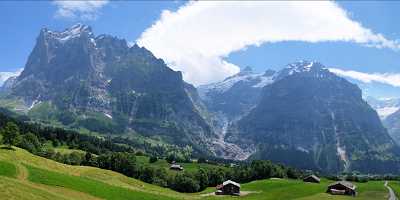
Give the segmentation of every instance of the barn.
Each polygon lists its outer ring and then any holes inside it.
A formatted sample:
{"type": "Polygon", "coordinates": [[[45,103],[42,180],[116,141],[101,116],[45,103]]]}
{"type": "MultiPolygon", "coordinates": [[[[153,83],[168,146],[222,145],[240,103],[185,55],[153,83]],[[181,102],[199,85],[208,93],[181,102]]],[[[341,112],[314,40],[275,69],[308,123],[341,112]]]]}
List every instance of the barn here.
{"type": "Polygon", "coordinates": [[[230,180],[223,182],[223,184],[219,185],[215,188],[218,190],[214,193],[217,195],[232,195],[239,196],[240,194],[240,184],[230,180]]]}
{"type": "Polygon", "coordinates": [[[336,195],[347,195],[356,196],[356,186],[351,183],[352,182],[344,181],[340,181],[333,183],[328,186],[327,193],[333,194],[336,195]]]}
{"type": "Polygon", "coordinates": [[[181,165],[177,164],[172,164],[170,167],[171,171],[172,170],[182,171],[183,169],[183,167],[181,165]]]}
{"type": "Polygon", "coordinates": [[[304,182],[316,183],[320,183],[320,178],[315,175],[310,175],[308,176],[307,176],[304,178],[303,179],[304,182]]]}

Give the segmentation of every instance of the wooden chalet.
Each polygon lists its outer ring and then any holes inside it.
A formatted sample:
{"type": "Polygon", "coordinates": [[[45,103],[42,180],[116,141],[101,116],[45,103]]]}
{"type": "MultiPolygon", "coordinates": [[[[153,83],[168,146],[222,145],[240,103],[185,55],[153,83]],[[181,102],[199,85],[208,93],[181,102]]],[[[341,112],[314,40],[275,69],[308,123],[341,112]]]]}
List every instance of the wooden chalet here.
{"type": "Polygon", "coordinates": [[[170,167],[171,170],[182,171],[184,169],[181,165],[177,164],[172,164],[170,167]]]}
{"type": "Polygon", "coordinates": [[[315,175],[310,175],[308,176],[307,176],[304,178],[303,179],[304,182],[316,183],[320,183],[320,178],[315,175]]]}
{"type": "Polygon", "coordinates": [[[328,186],[327,193],[329,193],[335,195],[347,195],[356,196],[356,186],[350,182],[346,181],[339,181],[334,183],[333,183],[328,186]]]}
{"type": "Polygon", "coordinates": [[[226,181],[216,187],[217,191],[214,193],[217,195],[231,195],[240,196],[240,184],[230,180],[226,181]]]}

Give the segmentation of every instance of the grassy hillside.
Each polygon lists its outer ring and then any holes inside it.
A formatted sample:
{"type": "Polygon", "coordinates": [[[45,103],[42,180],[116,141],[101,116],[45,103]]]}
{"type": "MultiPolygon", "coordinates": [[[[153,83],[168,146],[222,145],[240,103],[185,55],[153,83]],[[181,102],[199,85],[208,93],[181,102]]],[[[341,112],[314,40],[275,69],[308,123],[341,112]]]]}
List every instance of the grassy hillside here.
{"type": "Polygon", "coordinates": [[[392,188],[397,197],[400,197],[400,182],[398,181],[390,181],[388,185],[392,188]]]}
{"type": "MultiPolygon", "coordinates": [[[[213,196],[214,188],[209,188],[201,193],[189,194],[180,193],[136,180],[111,171],[91,167],[66,165],[57,162],[33,155],[22,149],[14,148],[15,151],[4,149],[0,149],[0,197],[7,199],[38,200],[57,199],[94,199],[141,199],[145,200],[160,199],[236,199],[239,197],[219,196],[213,196]]],[[[350,199],[377,200],[383,200],[387,199],[387,191],[384,187],[384,182],[379,182],[357,183],[359,195],[355,198],[351,197],[337,196],[333,196],[325,193],[326,187],[331,181],[323,180],[321,184],[310,184],[295,180],[275,179],[264,180],[256,181],[242,185],[242,193],[246,195],[238,198],[249,200],[257,199],[264,200],[342,200],[350,199]]],[[[185,166],[189,171],[199,167],[195,163],[185,166]]],[[[159,160],[154,164],[160,166],[167,167],[163,160],[159,160]]],[[[146,157],[143,157],[143,162],[147,162],[146,157]]]]}

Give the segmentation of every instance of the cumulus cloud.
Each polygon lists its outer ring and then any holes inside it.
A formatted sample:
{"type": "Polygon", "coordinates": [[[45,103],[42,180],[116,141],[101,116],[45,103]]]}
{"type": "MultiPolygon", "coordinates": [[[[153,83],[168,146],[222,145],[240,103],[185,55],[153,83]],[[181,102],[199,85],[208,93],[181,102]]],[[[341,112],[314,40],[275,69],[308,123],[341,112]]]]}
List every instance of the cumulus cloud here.
{"type": "Polygon", "coordinates": [[[187,3],[174,12],[167,10],[163,11],[159,20],[143,32],[137,43],[151,50],[157,57],[162,58],[174,69],[183,71],[185,80],[198,85],[220,80],[239,71],[239,67],[224,60],[230,53],[244,49],[249,46],[258,46],[265,43],[288,41],[320,42],[329,41],[341,41],[357,43],[372,47],[398,49],[400,43],[385,38],[384,36],[364,27],[360,23],[350,19],[348,13],[333,1],[310,1],[306,2],[290,1],[281,2],[265,1],[250,2],[246,1],[196,1],[187,3]]]}
{"type": "Polygon", "coordinates": [[[3,84],[8,78],[17,76],[21,73],[23,69],[21,69],[23,68],[19,69],[13,72],[0,72],[0,88],[3,84]]]}
{"type": "Polygon", "coordinates": [[[83,1],[69,0],[71,1],[65,0],[58,0],[53,2],[58,8],[55,15],[56,17],[65,18],[70,18],[74,19],[78,18],[82,20],[93,20],[97,18],[98,14],[98,10],[102,8],[104,6],[110,2],[107,0],[91,0],[83,1]]]}
{"type": "Polygon", "coordinates": [[[328,70],[338,75],[360,81],[364,83],[373,83],[373,82],[385,84],[390,85],[396,87],[400,87],[400,74],[392,73],[367,73],[350,70],[344,70],[335,68],[331,68],[328,70]]]}

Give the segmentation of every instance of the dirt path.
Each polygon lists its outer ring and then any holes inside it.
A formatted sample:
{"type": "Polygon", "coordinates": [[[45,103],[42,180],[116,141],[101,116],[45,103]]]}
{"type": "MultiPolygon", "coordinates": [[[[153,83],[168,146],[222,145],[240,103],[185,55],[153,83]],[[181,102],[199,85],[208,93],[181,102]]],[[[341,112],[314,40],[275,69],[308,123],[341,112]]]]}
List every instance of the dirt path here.
{"type": "Polygon", "coordinates": [[[398,199],[392,188],[389,186],[388,187],[388,183],[386,180],[384,185],[389,191],[389,195],[388,200],[398,200],[398,199]]]}
{"type": "MultiPolygon", "coordinates": [[[[240,196],[244,196],[255,193],[262,193],[258,191],[240,191],[240,196]]],[[[215,192],[211,192],[211,193],[202,194],[200,195],[201,197],[214,196],[222,196],[220,197],[227,196],[231,196],[229,195],[216,195],[215,192]]]]}
{"type": "Polygon", "coordinates": [[[20,180],[27,180],[29,174],[27,169],[26,168],[26,167],[21,164],[17,164],[17,168],[18,174],[17,178],[20,180]]]}

